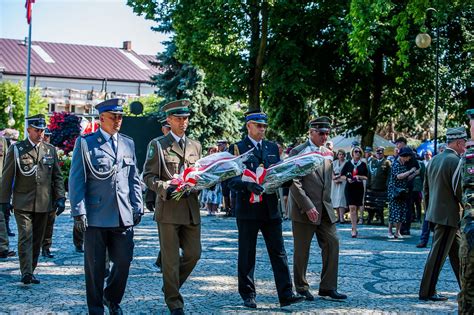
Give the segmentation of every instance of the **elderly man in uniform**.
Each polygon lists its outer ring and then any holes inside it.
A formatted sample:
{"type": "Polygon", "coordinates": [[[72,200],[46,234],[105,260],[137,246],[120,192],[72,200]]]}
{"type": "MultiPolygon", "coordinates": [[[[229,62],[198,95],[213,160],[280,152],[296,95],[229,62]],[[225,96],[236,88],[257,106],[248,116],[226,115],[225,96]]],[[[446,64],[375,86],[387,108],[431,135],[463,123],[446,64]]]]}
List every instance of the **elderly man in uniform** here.
{"type": "Polygon", "coordinates": [[[176,188],[171,182],[173,175],[181,173],[185,169],[194,165],[197,160],[201,158],[202,150],[200,143],[186,136],[190,113],[189,108],[190,100],[176,100],[163,106],[162,110],[166,113],[167,121],[171,127],[171,131],[165,136],[151,141],[148,147],[148,152],[144,167],[144,180],[148,188],[157,193],[155,212],[155,219],[158,223],[160,242],[160,247],[162,255],[163,289],[166,303],[172,314],[184,314],[184,300],[179,290],[191,273],[201,256],[201,221],[199,209],[198,194],[194,192],[184,194],[180,200],[173,200],[172,195],[176,188]],[[182,257],[180,257],[180,247],[182,251],[182,257]]]}
{"type": "Polygon", "coordinates": [[[50,210],[63,211],[65,204],[65,192],[63,178],[59,167],[56,149],[52,146],[42,141],[46,124],[44,115],[39,114],[28,118],[27,139],[11,145],[8,151],[0,187],[0,206],[4,209],[9,206],[10,199],[13,194],[13,206],[19,234],[18,243],[18,249],[21,273],[21,281],[25,284],[36,284],[40,282],[33,274],[37,264],[50,210]]]}
{"type": "MultiPolygon", "coordinates": [[[[17,253],[9,250],[9,242],[8,235],[9,237],[7,226],[6,216],[10,213],[10,208],[9,206],[1,211],[0,212],[0,258],[5,258],[14,256],[17,253]]],[[[2,136],[0,136],[0,183],[2,176],[3,168],[7,152],[8,147],[6,139],[2,136]]]]}
{"type": "MultiPolygon", "coordinates": [[[[65,209],[64,205],[60,206],[62,207],[58,207],[57,211],[48,211],[48,218],[45,232],[42,244],[42,256],[48,258],[54,258],[54,256],[51,252],[50,249],[52,245],[53,229],[55,221],[56,216],[59,216],[65,209]]],[[[44,133],[43,142],[50,144],[50,139],[52,134],[49,128],[46,128],[44,133]]]]}
{"type": "Polygon", "coordinates": [[[460,263],[461,263],[460,273],[461,291],[458,298],[459,308],[459,314],[474,314],[474,182],[473,178],[474,170],[474,109],[469,109],[467,113],[470,120],[470,139],[466,145],[467,149],[463,159],[461,171],[462,181],[464,212],[461,221],[460,263]]]}
{"type": "Polygon", "coordinates": [[[424,187],[424,197],[426,213],[425,219],[434,224],[434,228],[433,243],[425,265],[424,271],[420,286],[419,295],[419,300],[443,301],[447,300],[447,297],[437,294],[436,287],[440,272],[448,255],[454,273],[459,283],[459,269],[460,265],[459,254],[459,249],[461,236],[459,231],[460,213],[460,204],[462,196],[459,181],[459,167],[460,157],[465,151],[467,135],[464,127],[459,127],[455,128],[448,128],[446,135],[447,141],[447,147],[444,152],[437,155],[433,158],[429,164],[425,174],[424,187]]]}
{"type": "Polygon", "coordinates": [[[71,205],[71,214],[74,218],[75,225],[77,230],[84,233],[84,261],[87,301],[88,309],[90,314],[104,314],[104,304],[108,307],[110,314],[122,314],[120,303],[123,297],[125,290],[133,254],[134,243],[133,238],[135,225],[139,224],[143,211],[142,196],[139,176],[136,164],[135,147],[133,140],[119,132],[122,123],[123,111],[121,99],[110,99],[96,105],[100,118],[100,129],[96,132],[77,139],[74,149],[69,180],[69,193],[71,205]],[[106,270],[106,251],[113,265],[104,290],[104,281],[106,270]]]}
{"type": "MultiPolygon", "coordinates": [[[[322,264],[321,281],[319,287],[319,296],[337,300],[347,299],[346,295],[337,292],[338,265],[339,255],[339,242],[335,223],[337,219],[334,213],[331,200],[332,163],[326,159],[323,165],[314,172],[303,177],[294,180],[290,190],[289,200],[293,227],[294,247],[294,281],[297,293],[303,296],[309,301],[313,301],[314,297],[310,291],[306,275],[312,239],[316,236],[322,254],[322,264]]],[[[329,135],[331,127],[331,121],[328,117],[322,116],[310,121],[309,136],[308,140],[291,151],[290,156],[296,155],[309,147],[313,151],[319,151],[324,153],[333,154],[323,146],[329,135]]]]}
{"type": "MultiPolygon", "coordinates": [[[[281,214],[278,208],[278,199],[275,193],[269,194],[263,193],[263,187],[256,183],[242,181],[241,176],[229,179],[229,188],[236,191],[236,213],[238,232],[238,287],[239,293],[244,302],[244,306],[251,308],[256,308],[256,292],[254,280],[254,275],[256,255],[256,246],[259,230],[262,234],[266,244],[272,267],[279,300],[281,307],[303,301],[304,297],[294,295],[289,267],[282,234],[282,221],[281,214]],[[262,196],[262,201],[257,203],[250,203],[251,193],[262,196]]],[[[242,154],[250,150],[254,150],[245,164],[248,169],[255,172],[258,166],[262,165],[266,168],[280,161],[279,151],[276,144],[264,139],[267,126],[267,115],[259,110],[246,113],[245,121],[248,134],[243,140],[230,146],[228,151],[235,155],[242,154]]]]}

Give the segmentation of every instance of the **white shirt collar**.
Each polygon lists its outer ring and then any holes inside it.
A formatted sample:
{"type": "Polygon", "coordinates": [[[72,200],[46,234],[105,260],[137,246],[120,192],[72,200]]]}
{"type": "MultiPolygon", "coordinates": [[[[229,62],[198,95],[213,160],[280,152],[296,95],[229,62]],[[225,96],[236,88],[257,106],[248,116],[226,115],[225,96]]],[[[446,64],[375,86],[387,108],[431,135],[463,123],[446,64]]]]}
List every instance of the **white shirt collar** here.
{"type": "Polygon", "coordinates": [[[171,131],[170,132],[170,133],[178,144],[180,140],[183,139],[184,142],[185,140],[185,135],[184,135],[181,137],[178,136],[171,131]]]}
{"type": "Polygon", "coordinates": [[[261,140],[258,142],[252,138],[248,135],[249,140],[251,141],[255,148],[257,148],[257,145],[259,142],[261,147],[262,145],[262,140],[261,140]]]}
{"type": "Polygon", "coordinates": [[[117,133],[116,133],[113,135],[111,135],[105,131],[101,128],[99,128],[100,131],[106,142],[108,142],[111,137],[113,137],[113,139],[116,143],[117,141],[117,133]]]}
{"type": "MultiPolygon", "coordinates": [[[[35,144],[28,136],[28,139],[33,148],[34,148],[38,145],[36,144],[35,144]]],[[[39,146],[39,143],[38,144],[39,146]]]]}

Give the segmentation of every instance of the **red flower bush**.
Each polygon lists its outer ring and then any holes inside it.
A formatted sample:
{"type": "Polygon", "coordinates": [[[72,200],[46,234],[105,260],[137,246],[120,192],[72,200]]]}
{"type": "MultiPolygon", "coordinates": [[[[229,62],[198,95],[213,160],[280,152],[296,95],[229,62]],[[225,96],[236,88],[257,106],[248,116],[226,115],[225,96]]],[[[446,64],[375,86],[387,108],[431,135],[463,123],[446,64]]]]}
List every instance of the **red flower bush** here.
{"type": "Polygon", "coordinates": [[[78,116],[68,112],[54,112],[50,119],[50,123],[48,127],[52,133],[51,140],[51,144],[64,151],[66,155],[73,150],[76,139],[80,134],[81,128],[80,124],[81,120],[78,116]]]}

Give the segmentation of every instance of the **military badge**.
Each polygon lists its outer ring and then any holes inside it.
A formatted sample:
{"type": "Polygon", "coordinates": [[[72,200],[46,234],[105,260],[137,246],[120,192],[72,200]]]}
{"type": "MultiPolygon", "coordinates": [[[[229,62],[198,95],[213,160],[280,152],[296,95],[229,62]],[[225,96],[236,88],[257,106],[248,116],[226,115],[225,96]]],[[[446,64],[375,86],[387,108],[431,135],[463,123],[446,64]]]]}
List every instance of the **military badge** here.
{"type": "Polygon", "coordinates": [[[154,146],[152,145],[151,144],[148,152],[148,158],[151,159],[153,157],[154,153],[154,146]]]}

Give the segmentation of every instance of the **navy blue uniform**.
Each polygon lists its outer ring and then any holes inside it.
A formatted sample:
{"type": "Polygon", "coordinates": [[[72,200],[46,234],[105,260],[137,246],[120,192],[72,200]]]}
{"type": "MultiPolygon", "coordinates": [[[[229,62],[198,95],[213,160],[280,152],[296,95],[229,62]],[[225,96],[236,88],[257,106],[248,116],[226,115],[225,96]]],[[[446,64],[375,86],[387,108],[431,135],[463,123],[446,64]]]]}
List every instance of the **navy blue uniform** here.
{"type": "MultiPolygon", "coordinates": [[[[239,234],[238,267],[238,285],[240,296],[244,299],[256,296],[254,281],[254,275],[256,252],[257,234],[260,230],[264,238],[274,274],[278,294],[280,301],[292,295],[292,285],[288,263],[282,235],[282,224],[281,215],[278,209],[278,199],[276,194],[263,194],[261,203],[250,204],[250,194],[240,176],[228,180],[229,188],[236,191],[236,215],[239,234]]],[[[262,164],[266,168],[280,161],[279,153],[277,145],[271,142],[263,140],[261,150],[256,149],[250,139],[247,137],[241,141],[229,147],[229,152],[236,155],[244,153],[254,148],[253,153],[245,163],[248,169],[255,172],[258,166],[262,164]]]]}

